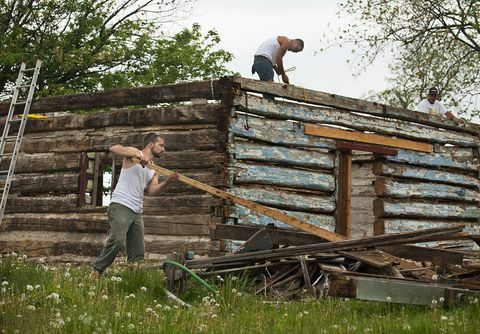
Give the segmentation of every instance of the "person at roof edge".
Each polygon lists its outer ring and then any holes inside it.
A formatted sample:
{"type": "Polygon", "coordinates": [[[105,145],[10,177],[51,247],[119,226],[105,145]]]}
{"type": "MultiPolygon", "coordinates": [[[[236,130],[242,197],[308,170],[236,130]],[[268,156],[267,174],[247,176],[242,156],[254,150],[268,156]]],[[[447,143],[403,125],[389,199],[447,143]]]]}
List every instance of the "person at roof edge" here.
{"type": "Polygon", "coordinates": [[[427,97],[418,104],[417,109],[420,112],[436,115],[444,116],[451,120],[455,119],[455,116],[451,112],[446,110],[446,109],[441,102],[437,100],[439,93],[437,87],[431,87],[428,92],[427,97]]]}

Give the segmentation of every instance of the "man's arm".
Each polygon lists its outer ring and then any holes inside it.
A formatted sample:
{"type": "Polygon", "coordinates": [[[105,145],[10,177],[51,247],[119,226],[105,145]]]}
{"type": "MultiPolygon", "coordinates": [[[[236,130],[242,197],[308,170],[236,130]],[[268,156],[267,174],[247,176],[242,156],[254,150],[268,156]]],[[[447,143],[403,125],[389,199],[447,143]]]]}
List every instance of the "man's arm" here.
{"type": "Polygon", "coordinates": [[[280,47],[276,55],[276,60],[275,58],[276,66],[276,71],[278,75],[282,75],[282,80],[283,82],[288,84],[289,83],[289,79],[287,75],[285,74],[285,70],[283,64],[283,58],[287,51],[289,46],[290,40],[290,39],[285,36],[278,36],[277,40],[280,46],[280,47]]]}
{"type": "Polygon", "coordinates": [[[449,111],[447,111],[445,107],[442,103],[438,102],[439,104],[439,109],[442,115],[443,115],[449,119],[451,120],[455,119],[455,116],[449,111]]]}
{"type": "Polygon", "coordinates": [[[158,182],[158,176],[159,176],[156,172],[149,184],[147,191],[149,195],[153,195],[157,194],[161,192],[177,180],[178,180],[178,174],[176,173],[170,175],[166,180],[161,183],[158,182]]]}
{"type": "Polygon", "coordinates": [[[123,165],[124,168],[128,168],[134,165],[136,164],[130,159],[133,158],[138,158],[142,163],[146,163],[149,161],[146,161],[144,156],[140,150],[134,147],[127,147],[120,145],[114,145],[110,147],[109,151],[116,155],[124,156],[123,165]]]}

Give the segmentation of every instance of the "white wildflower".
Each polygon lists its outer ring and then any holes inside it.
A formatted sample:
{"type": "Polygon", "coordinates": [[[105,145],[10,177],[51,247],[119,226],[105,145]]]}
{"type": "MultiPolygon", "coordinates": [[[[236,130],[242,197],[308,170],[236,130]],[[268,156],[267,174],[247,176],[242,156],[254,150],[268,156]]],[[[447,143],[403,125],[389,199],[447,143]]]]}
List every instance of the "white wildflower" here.
{"type": "Polygon", "coordinates": [[[128,326],[128,329],[134,329],[135,327],[131,322],[128,326]]]}
{"type": "Polygon", "coordinates": [[[37,261],[41,264],[45,263],[45,260],[42,258],[41,258],[37,261]]]}
{"type": "Polygon", "coordinates": [[[219,275],[216,276],[216,277],[219,281],[223,282],[225,280],[219,275]]]}
{"type": "Polygon", "coordinates": [[[129,293],[129,298],[135,298],[135,296],[132,292],[130,295],[129,293]]]}
{"type": "Polygon", "coordinates": [[[232,279],[232,281],[234,281],[238,280],[238,277],[234,276],[230,279],[232,279]]]}
{"type": "Polygon", "coordinates": [[[120,318],[120,313],[119,312],[115,312],[114,315],[114,316],[118,318],[119,316],[120,318]]]}
{"type": "Polygon", "coordinates": [[[71,275],[69,272],[65,272],[64,277],[69,278],[71,275]]]}
{"type": "Polygon", "coordinates": [[[232,293],[236,293],[237,291],[234,287],[232,290],[232,293]]]}
{"type": "Polygon", "coordinates": [[[47,299],[52,299],[57,300],[61,297],[60,296],[58,293],[55,292],[53,292],[47,296],[47,299]]]}
{"type": "Polygon", "coordinates": [[[387,296],[386,299],[387,302],[391,302],[392,300],[393,299],[389,296],[387,296]]]}
{"type": "Polygon", "coordinates": [[[163,309],[167,311],[171,310],[171,307],[169,305],[165,305],[163,309]]]}
{"type": "Polygon", "coordinates": [[[29,291],[33,291],[34,289],[32,285],[26,285],[26,290],[29,291]]]}
{"type": "Polygon", "coordinates": [[[35,289],[40,289],[41,287],[41,285],[37,284],[36,286],[35,284],[35,289]]]}
{"type": "Polygon", "coordinates": [[[440,297],[439,299],[440,300],[438,301],[443,303],[444,301],[444,297],[440,297]]]}
{"type": "Polygon", "coordinates": [[[6,292],[6,288],[4,286],[1,290],[2,293],[5,293],[6,292]]]}
{"type": "Polygon", "coordinates": [[[34,311],[36,309],[34,305],[28,305],[26,308],[29,310],[34,311]]]}
{"type": "Polygon", "coordinates": [[[446,316],[441,316],[440,320],[443,321],[447,321],[448,319],[448,317],[446,316]]]}
{"type": "Polygon", "coordinates": [[[2,281],[2,286],[8,286],[9,285],[8,281],[2,281]]]}
{"type": "Polygon", "coordinates": [[[102,295],[101,298],[103,300],[108,300],[108,296],[106,295],[102,295]]]}
{"type": "Polygon", "coordinates": [[[432,280],[438,280],[438,275],[432,275],[432,280]]]}
{"type": "Polygon", "coordinates": [[[212,314],[211,318],[217,318],[218,315],[216,314],[212,314]]]}
{"type": "Polygon", "coordinates": [[[88,295],[91,297],[95,296],[95,292],[94,291],[90,291],[89,290],[88,295]]]}
{"type": "Polygon", "coordinates": [[[143,292],[146,292],[147,290],[147,288],[143,286],[139,289],[143,292]]]}
{"type": "Polygon", "coordinates": [[[235,294],[239,297],[242,296],[241,292],[237,292],[237,294],[235,294]]]}

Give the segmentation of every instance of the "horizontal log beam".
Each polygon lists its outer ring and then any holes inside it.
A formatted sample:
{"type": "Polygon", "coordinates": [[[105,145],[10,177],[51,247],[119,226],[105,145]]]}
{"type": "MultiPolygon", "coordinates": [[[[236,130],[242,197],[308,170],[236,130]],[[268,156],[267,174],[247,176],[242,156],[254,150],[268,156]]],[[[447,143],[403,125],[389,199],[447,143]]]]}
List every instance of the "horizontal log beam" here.
{"type": "Polygon", "coordinates": [[[324,212],[333,212],[336,207],[335,198],[326,196],[308,195],[291,192],[276,188],[270,187],[258,187],[247,186],[243,187],[237,187],[227,190],[228,192],[240,197],[269,206],[282,209],[291,210],[295,210],[315,213],[324,212]]]}
{"type": "Polygon", "coordinates": [[[297,123],[280,120],[261,119],[261,118],[238,114],[231,120],[229,132],[238,137],[244,138],[261,142],[266,142],[279,145],[301,147],[336,149],[336,141],[330,139],[314,137],[305,135],[303,127],[300,123],[297,123]]]}
{"type": "MultiPolygon", "coordinates": [[[[29,119],[26,124],[25,133],[38,133],[59,131],[89,129],[96,129],[108,127],[133,126],[150,126],[159,125],[166,126],[170,125],[207,124],[218,124],[220,120],[226,118],[229,111],[223,104],[204,104],[202,105],[185,105],[177,107],[164,107],[137,109],[125,109],[82,114],[72,114],[63,116],[37,119],[29,119]]],[[[16,132],[20,123],[13,123],[10,129],[11,132],[16,132]]],[[[0,124],[0,130],[3,130],[3,124],[0,124]]]]}
{"type": "MultiPolygon", "coordinates": [[[[49,153],[43,154],[19,154],[17,160],[15,168],[15,174],[30,173],[35,173],[46,172],[51,173],[61,171],[78,171],[80,168],[80,154],[76,153],[59,154],[49,153]]],[[[1,160],[0,170],[8,170],[11,159],[7,157],[1,160]]]]}
{"type": "MultiPolygon", "coordinates": [[[[239,206],[228,207],[226,211],[226,217],[238,223],[247,225],[262,226],[264,227],[271,224],[277,227],[285,229],[290,229],[293,227],[274,218],[257,213],[250,209],[239,206]]],[[[335,232],[336,220],[332,215],[324,214],[317,214],[305,212],[283,210],[281,209],[277,209],[285,214],[309,223],[310,224],[332,232],[335,232]]]]}
{"type": "Polygon", "coordinates": [[[441,182],[451,184],[463,185],[463,186],[480,188],[480,180],[474,176],[436,169],[405,165],[393,163],[387,163],[379,161],[375,161],[373,171],[376,175],[390,176],[397,177],[404,179],[408,179],[423,180],[433,182],[441,182]]]}
{"type": "Polygon", "coordinates": [[[385,155],[394,155],[398,154],[398,150],[390,148],[374,145],[356,143],[352,142],[348,142],[340,141],[338,144],[338,148],[343,149],[353,150],[357,151],[368,152],[376,154],[385,155]]]}
{"type": "Polygon", "coordinates": [[[407,109],[394,107],[378,103],[346,97],[334,94],[316,91],[290,85],[279,84],[271,82],[261,81],[238,77],[230,79],[243,91],[261,93],[266,93],[301,102],[331,107],[343,110],[359,112],[384,117],[398,119],[461,132],[466,132],[477,136],[480,131],[480,126],[476,124],[465,122],[460,123],[454,120],[450,120],[445,117],[422,113],[407,109]]]}
{"type": "Polygon", "coordinates": [[[431,219],[448,219],[461,221],[462,220],[473,220],[478,221],[480,214],[480,212],[477,204],[447,204],[429,203],[406,201],[408,202],[393,202],[386,199],[378,198],[374,201],[374,213],[376,217],[395,217],[399,218],[404,217],[415,217],[431,219]]]}
{"type": "Polygon", "coordinates": [[[232,167],[234,184],[263,184],[277,186],[284,186],[288,187],[310,189],[330,192],[335,189],[335,178],[332,174],[314,171],[309,171],[297,169],[264,165],[257,165],[240,163],[236,163],[230,167],[232,167]]]}
{"type": "Polygon", "coordinates": [[[461,187],[442,184],[427,183],[421,182],[401,182],[384,179],[377,179],[374,186],[376,195],[384,197],[405,198],[417,198],[438,199],[458,201],[469,202],[480,202],[480,192],[461,187]]]}
{"type": "MultiPolygon", "coordinates": [[[[24,174],[15,176],[13,180],[11,190],[12,192],[29,193],[63,192],[78,192],[78,173],[73,174],[59,173],[58,174],[44,175],[28,175],[24,174]]],[[[0,187],[3,187],[5,180],[0,180],[0,187]]]]}
{"type": "Polygon", "coordinates": [[[440,167],[445,167],[477,172],[478,170],[479,159],[473,156],[473,150],[464,150],[453,147],[449,147],[450,150],[445,150],[445,152],[425,153],[399,149],[397,155],[393,156],[385,156],[384,159],[389,161],[412,164],[413,165],[440,167]]]}
{"type": "MultiPolygon", "coordinates": [[[[68,110],[87,109],[107,107],[118,107],[134,105],[145,105],[159,103],[188,101],[193,98],[205,98],[215,100],[221,99],[225,91],[224,84],[217,80],[210,81],[201,81],[189,83],[172,84],[157,86],[150,86],[120,89],[114,89],[106,91],[93,93],[82,93],[58,96],[52,96],[34,100],[32,103],[30,113],[42,113],[63,111],[68,110]]],[[[0,106],[0,116],[7,115],[9,106],[9,103],[2,103],[0,106]]]]}
{"type": "Polygon", "coordinates": [[[312,150],[289,148],[278,146],[270,146],[248,142],[237,141],[232,149],[228,150],[235,155],[236,160],[243,160],[267,162],[286,165],[326,169],[331,169],[335,168],[335,157],[333,154],[312,150]]]}
{"type": "Polygon", "coordinates": [[[431,144],[416,142],[408,140],[377,135],[331,128],[306,123],[304,126],[304,133],[308,135],[318,136],[322,137],[345,140],[392,147],[405,149],[428,153],[432,152],[433,148],[431,144]]]}

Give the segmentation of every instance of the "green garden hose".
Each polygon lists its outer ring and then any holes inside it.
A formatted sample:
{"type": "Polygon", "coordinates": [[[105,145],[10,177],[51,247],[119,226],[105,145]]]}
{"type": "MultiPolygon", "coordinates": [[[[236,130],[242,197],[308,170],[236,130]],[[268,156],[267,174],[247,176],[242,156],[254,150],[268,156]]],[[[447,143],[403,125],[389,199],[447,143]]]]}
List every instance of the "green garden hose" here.
{"type": "Polygon", "coordinates": [[[212,287],[210,285],[197,275],[191,270],[183,265],[177,262],[171,260],[167,260],[163,263],[167,263],[177,267],[183,270],[189,274],[198,282],[202,285],[209,290],[213,292],[216,292],[216,290],[212,287]]]}

